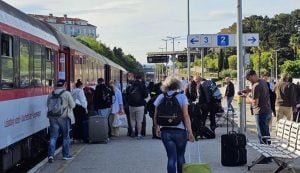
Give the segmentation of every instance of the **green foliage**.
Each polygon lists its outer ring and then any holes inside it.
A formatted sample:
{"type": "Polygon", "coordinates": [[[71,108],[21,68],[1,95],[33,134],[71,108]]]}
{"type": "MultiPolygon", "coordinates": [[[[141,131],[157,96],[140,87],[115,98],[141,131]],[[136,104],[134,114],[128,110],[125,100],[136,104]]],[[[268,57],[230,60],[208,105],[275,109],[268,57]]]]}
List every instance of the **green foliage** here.
{"type": "Polygon", "coordinates": [[[283,65],[280,68],[283,73],[286,73],[290,75],[294,78],[299,78],[300,76],[300,60],[293,61],[287,60],[289,61],[285,61],[283,65]]]}
{"type": "Polygon", "coordinates": [[[109,59],[125,68],[127,70],[131,72],[140,72],[142,68],[142,65],[131,55],[125,55],[122,49],[120,48],[114,47],[113,50],[112,50],[103,43],[100,42],[93,38],[93,37],[84,36],[82,37],[77,37],[76,39],[83,44],[84,44],[95,51],[96,52],[104,56],[109,59]]]}
{"type": "Polygon", "coordinates": [[[254,53],[256,54],[251,55],[250,59],[251,65],[256,71],[258,71],[259,65],[260,64],[260,68],[263,69],[270,71],[269,70],[271,69],[272,65],[271,52],[262,52],[260,56],[260,60],[259,59],[259,53],[254,53]],[[258,62],[260,61],[260,63],[258,62]]]}
{"type": "Polygon", "coordinates": [[[229,70],[230,69],[236,70],[237,68],[237,55],[232,55],[228,57],[229,70]]]}

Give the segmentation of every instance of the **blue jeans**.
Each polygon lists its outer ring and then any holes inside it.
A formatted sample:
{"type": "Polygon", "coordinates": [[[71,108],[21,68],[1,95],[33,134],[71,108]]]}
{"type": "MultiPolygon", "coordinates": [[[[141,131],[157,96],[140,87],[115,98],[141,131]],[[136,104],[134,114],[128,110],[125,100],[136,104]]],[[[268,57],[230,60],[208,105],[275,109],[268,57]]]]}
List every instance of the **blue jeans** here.
{"type": "Polygon", "coordinates": [[[59,135],[60,130],[61,131],[63,139],[62,152],[63,157],[67,157],[70,156],[70,151],[69,153],[70,145],[70,138],[69,134],[70,130],[70,119],[67,117],[63,118],[51,118],[49,119],[50,125],[49,129],[50,133],[50,140],[48,150],[48,156],[54,156],[55,151],[56,147],[56,142],[59,135]]]}
{"type": "Polygon", "coordinates": [[[168,173],[176,173],[176,163],[177,165],[177,171],[178,173],[182,173],[182,166],[185,162],[185,156],[184,158],[187,141],[187,133],[185,130],[175,129],[167,129],[161,131],[161,138],[164,145],[167,153],[168,161],[167,167],[168,173]]]}
{"type": "Polygon", "coordinates": [[[264,114],[255,114],[256,119],[256,123],[258,136],[260,143],[264,143],[266,144],[268,143],[266,138],[264,139],[263,140],[262,136],[270,136],[269,125],[270,120],[271,122],[272,114],[270,113],[266,113],[264,114]]]}
{"type": "Polygon", "coordinates": [[[98,115],[102,117],[108,118],[111,111],[111,108],[105,108],[103,109],[98,109],[98,115]]]}
{"type": "Polygon", "coordinates": [[[234,107],[233,109],[232,103],[233,97],[227,97],[227,109],[232,111],[233,113],[234,111],[234,107]]]}

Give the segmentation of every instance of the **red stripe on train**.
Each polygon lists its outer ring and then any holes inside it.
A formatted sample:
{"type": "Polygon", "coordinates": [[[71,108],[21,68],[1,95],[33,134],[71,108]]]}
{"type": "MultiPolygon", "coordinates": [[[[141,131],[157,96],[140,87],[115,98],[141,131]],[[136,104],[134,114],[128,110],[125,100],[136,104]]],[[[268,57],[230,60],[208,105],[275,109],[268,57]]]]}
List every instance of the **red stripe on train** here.
{"type": "Polygon", "coordinates": [[[53,89],[53,87],[40,87],[36,88],[32,88],[16,89],[0,90],[0,101],[5,101],[18,99],[32,97],[37,96],[48,95],[53,89]]]}
{"type": "MultiPolygon", "coordinates": [[[[55,44],[36,36],[21,30],[10,26],[4,23],[1,23],[0,21],[0,30],[3,31],[8,34],[13,35],[20,37],[29,41],[32,41],[37,43],[48,47],[54,49],[58,49],[58,45],[55,45],[55,44]]],[[[50,35],[52,34],[47,33],[50,35]]],[[[53,37],[56,39],[54,36],[53,37]]]]}

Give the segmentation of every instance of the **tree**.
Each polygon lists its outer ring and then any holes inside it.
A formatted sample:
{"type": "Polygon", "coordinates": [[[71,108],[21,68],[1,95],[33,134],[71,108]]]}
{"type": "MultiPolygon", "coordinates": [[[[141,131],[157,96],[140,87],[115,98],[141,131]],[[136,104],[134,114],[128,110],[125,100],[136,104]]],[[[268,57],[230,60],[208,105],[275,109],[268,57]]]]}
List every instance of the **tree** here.
{"type": "Polygon", "coordinates": [[[237,68],[237,55],[232,55],[228,57],[228,59],[229,69],[234,70],[238,69],[237,68]]]}
{"type": "Polygon", "coordinates": [[[293,61],[289,60],[287,61],[285,61],[283,65],[280,67],[281,71],[290,75],[294,78],[299,78],[300,76],[300,60],[293,61]]]}
{"type": "Polygon", "coordinates": [[[125,55],[122,49],[120,48],[114,47],[113,50],[112,50],[100,41],[98,41],[94,38],[86,36],[82,36],[84,37],[77,37],[76,39],[83,44],[84,44],[95,51],[96,52],[104,56],[109,59],[125,68],[127,70],[131,72],[137,72],[141,71],[142,67],[142,65],[138,62],[136,60],[133,55],[125,55]]]}

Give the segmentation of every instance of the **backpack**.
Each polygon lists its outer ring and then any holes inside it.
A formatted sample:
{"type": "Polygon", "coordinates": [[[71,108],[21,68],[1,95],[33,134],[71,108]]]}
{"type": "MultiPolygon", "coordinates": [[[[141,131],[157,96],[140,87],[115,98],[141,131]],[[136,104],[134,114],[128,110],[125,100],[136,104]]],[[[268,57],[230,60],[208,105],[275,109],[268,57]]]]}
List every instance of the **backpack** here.
{"type": "Polygon", "coordinates": [[[170,96],[166,94],[168,93],[164,93],[164,96],[157,108],[157,124],[161,126],[177,126],[182,120],[183,122],[183,113],[180,105],[176,97],[176,96],[178,93],[176,92],[170,96]]]}
{"type": "Polygon", "coordinates": [[[109,105],[109,106],[113,104],[113,96],[111,94],[112,91],[111,90],[109,87],[106,86],[102,89],[101,94],[101,99],[103,102],[104,103],[107,105],[109,105]]]}
{"type": "Polygon", "coordinates": [[[66,108],[63,107],[63,101],[61,95],[66,91],[65,90],[61,91],[61,92],[57,94],[53,91],[51,96],[50,97],[48,101],[48,109],[47,116],[52,117],[59,117],[63,114],[66,109],[66,108]]]}
{"type": "Polygon", "coordinates": [[[137,84],[134,84],[130,87],[128,95],[129,102],[135,105],[135,104],[139,104],[143,98],[142,97],[142,93],[141,93],[139,88],[137,84]]]}
{"type": "Polygon", "coordinates": [[[208,94],[207,96],[211,97],[206,100],[211,100],[209,101],[214,100],[214,101],[216,100],[218,101],[222,99],[222,95],[219,88],[217,86],[215,82],[210,80],[205,80],[207,81],[204,81],[201,85],[207,89],[209,93],[208,94]]]}
{"type": "Polygon", "coordinates": [[[153,96],[153,98],[152,96],[148,102],[147,101],[146,108],[148,112],[150,117],[153,118],[155,110],[155,106],[154,103],[156,99],[158,96],[153,96]]]}

